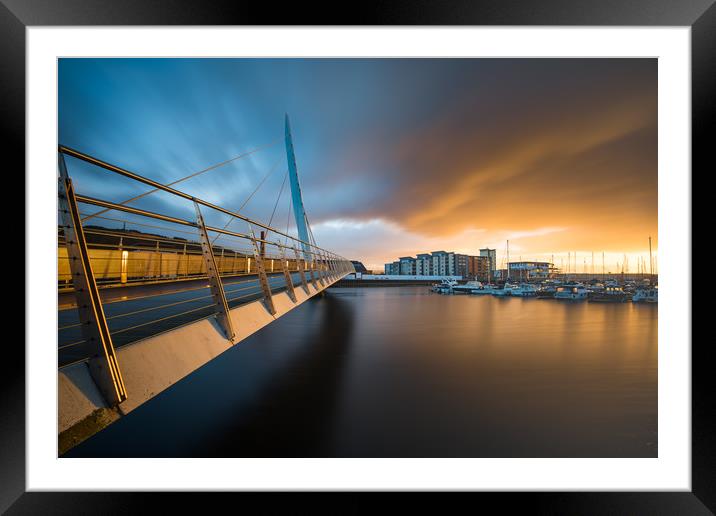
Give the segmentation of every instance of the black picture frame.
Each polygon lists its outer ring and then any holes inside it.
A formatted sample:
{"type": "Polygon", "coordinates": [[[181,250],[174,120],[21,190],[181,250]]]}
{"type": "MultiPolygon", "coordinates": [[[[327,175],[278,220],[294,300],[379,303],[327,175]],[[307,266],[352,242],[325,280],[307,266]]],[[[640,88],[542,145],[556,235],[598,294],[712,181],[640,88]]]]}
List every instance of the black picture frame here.
{"type": "MultiPolygon", "coordinates": [[[[714,128],[716,97],[716,7],[713,0],[543,0],[539,2],[510,0],[406,1],[324,5],[305,2],[281,4],[219,0],[210,1],[168,0],[111,2],[96,0],[0,0],[0,121],[3,131],[3,144],[21,159],[14,170],[24,170],[24,145],[25,123],[25,30],[27,26],[80,25],[495,25],[538,25],[691,26],[692,76],[692,170],[715,170],[710,136],[714,128]]],[[[469,504],[476,508],[486,501],[499,503],[501,511],[524,507],[534,513],[587,514],[709,514],[716,511],[716,429],[712,423],[714,379],[708,358],[711,343],[709,339],[692,345],[692,492],[586,493],[471,493],[469,504]]],[[[162,503],[166,512],[175,506],[185,510],[207,507],[207,494],[171,493],[53,493],[25,492],[25,352],[20,346],[11,346],[8,337],[0,367],[0,512],[11,514],[92,514],[139,513],[151,511],[150,501],[162,503]]],[[[336,513],[353,513],[384,502],[382,495],[352,493],[330,502],[336,513]]],[[[285,494],[268,502],[261,496],[264,512],[277,512],[285,505],[298,510],[297,501],[307,500],[307,495],[285,494]]],[[[423,495],[417,497],[422,509],[445,509],[442,497],[426,499],[423,495]]],[[[210,495],[225,498],[248,494],[226,493],[210,495]]]]}

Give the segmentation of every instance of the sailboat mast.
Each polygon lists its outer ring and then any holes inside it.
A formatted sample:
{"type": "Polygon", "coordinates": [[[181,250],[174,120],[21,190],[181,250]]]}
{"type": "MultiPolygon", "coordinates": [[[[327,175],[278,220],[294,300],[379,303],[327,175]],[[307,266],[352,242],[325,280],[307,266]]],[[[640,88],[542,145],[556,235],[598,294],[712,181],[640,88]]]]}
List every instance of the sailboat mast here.
{"type": "Polygon", "coordinates": [[[509,255],[509,240],[507,240],[506,245],[506,257],[507,277],[508,282],[510,278],[509,255]]]}
{"type": "Polygon", "coordinates": [[[650,281],[653,282],[653,264],[652,251],[652,247],[651,236],[649,236],[649,246],[650,266],[650,281]]]}
{"type": "Polygon", "coordinates": [[[575,275],[578,274],[577,255],[577,253],[576,250],[573,257],[574,261],[574,265],[573,272],[575,275]]]}

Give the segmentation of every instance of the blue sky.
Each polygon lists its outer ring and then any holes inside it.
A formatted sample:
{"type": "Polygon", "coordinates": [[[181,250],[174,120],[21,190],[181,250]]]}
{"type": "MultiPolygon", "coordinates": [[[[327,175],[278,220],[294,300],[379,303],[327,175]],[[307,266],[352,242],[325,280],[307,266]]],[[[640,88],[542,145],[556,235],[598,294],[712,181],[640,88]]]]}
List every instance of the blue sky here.
{"type": "MultiPolygon", "coordinates": [[[[430,59],[61,59],[59,63],[59,142],[151,178],[166,183],[260,146],[270,146],[177,187],[188,193],[237,210],[267,173],[274,171],[242,213],[268,222],[287,167],[282,139],[284,113],[289,113],[306,210],[319,245],[376,267],[398,256],[443,249],[475,253],[482,246],[504,247],[503,241],[513,235],[510,247],[528,257],[553,253],[605,251],[614,255],[643,252],[648,234],[656,235],[656,60],[430,59]]],[[[68,165],[81,193],[122,201],[145,190],[73,160],[68,165]]],[[[139,207],[191,216],[191,207],[159,194],[137,201],[139,207]]],[[[284,192],[275,217],[284,226],[288,212],[288,191],[284,192]]]]}

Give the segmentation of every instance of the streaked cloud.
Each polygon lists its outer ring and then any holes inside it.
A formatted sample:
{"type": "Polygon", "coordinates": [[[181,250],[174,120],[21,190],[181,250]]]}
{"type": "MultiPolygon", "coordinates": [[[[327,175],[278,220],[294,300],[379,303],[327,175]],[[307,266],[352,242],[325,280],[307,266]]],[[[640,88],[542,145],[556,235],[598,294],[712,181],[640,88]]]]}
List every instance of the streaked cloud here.
{"type": "MultiPolygon", "coordinates": [[[[181,185],[187,192],[238,210],[266,174],[266,182],[243,210],[250,217],[267,221],[274,212],[274,224],[291,227],[288,190],[277,200],[285,171],[282,137],[284,112],[290,113],[305,205],[319,243],[376,268],[400,255],[443,249],[475,253],[483,245],[503,249],[508,238],[513,251],[527,257],[606,252],[615,268],[625,253],[642,257],[650,234],[657,247],[657,64],[655,59],[178,59],[61,59],[59,68],[60,142],[166,183],[261,145],[274,142],[269,148],[181,185]]],[[[79,185],[93,193],[107,190],[107,177],[78,166],[79,185]]],[[[141,201],[146,209],[184,209],[157,195],[141,201]]],[[[135,187],[112,181],[113,201],[128,198],[135,187]]]]}

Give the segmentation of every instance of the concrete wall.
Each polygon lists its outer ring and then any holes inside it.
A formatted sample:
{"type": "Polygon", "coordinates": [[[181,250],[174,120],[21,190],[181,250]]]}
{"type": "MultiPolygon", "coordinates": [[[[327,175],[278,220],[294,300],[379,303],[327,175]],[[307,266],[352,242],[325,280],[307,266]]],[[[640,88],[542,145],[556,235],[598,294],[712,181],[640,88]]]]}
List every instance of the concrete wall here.
{"type": "MultiPolygon", "coordinates": [[[[119,405],[120,414],[126,414],[230,348],[232,344],[225,338],[214,318],[208,318],[116,349],[117,358],[129,397],[119,405]]],[[[86,361],[59,369],[58,377],[58,432],[62,432],[90,415],[98,408],[108,408],[91,376],[86,361]]],[[[318,282],[318,290],[309,283],[308,294],[300,285],[295,288],[297,303],[293,302],[286,292],[272,295],[276,313],[272,317],[261,299],[232,309],[230,315],[236,337],[235,342],[239,342],[326,288],[337,280],[323,287],[318,282]]]]}

